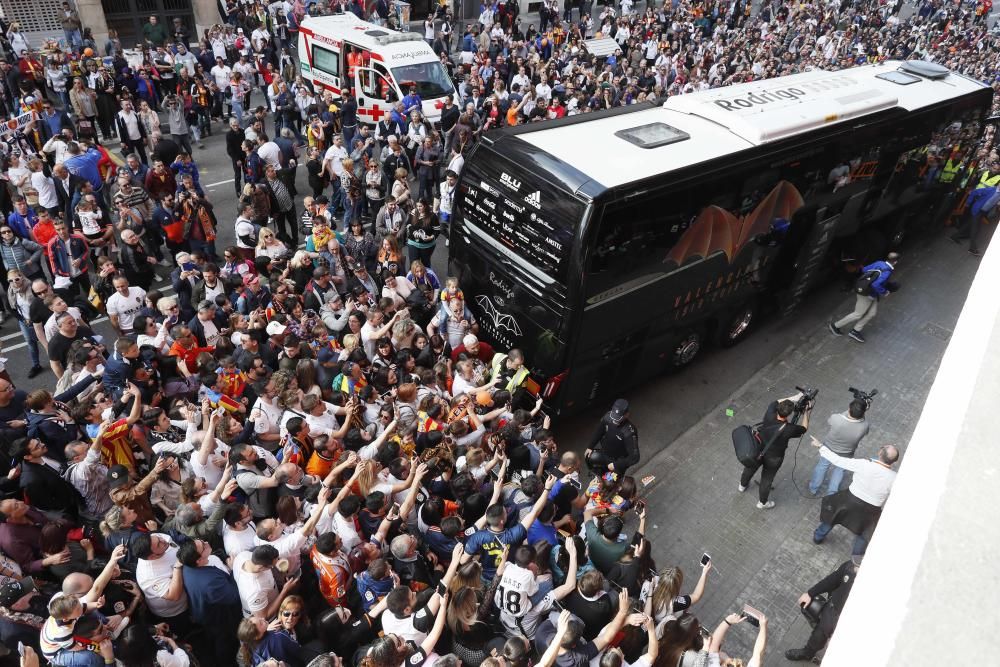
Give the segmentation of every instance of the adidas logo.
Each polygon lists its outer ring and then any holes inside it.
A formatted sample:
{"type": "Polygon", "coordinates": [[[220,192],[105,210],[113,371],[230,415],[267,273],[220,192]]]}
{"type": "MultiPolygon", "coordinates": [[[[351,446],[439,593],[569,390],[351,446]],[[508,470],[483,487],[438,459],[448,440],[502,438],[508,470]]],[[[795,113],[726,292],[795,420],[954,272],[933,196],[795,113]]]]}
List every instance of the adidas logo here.
{"type": "Polygon", "coordinates": [[[536,191],[530,194],[529,194],[524,197],[524,201],[531,205],[537,209],[541,209],[540,202],[540,191],[536,191]]]}

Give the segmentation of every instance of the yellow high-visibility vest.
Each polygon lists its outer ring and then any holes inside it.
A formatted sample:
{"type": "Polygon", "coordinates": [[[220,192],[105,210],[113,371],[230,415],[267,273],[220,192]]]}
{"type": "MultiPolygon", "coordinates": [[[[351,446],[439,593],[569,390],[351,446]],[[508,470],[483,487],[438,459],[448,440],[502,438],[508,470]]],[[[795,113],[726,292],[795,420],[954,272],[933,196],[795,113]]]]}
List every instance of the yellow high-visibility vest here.
{"type": "Polygon", "coordinates": [[[949,159],[948,159],[942,170],[938,180],[942,183],[952,183],[957,176],[961,169],[961,163],[956,163],[949,159]]]}

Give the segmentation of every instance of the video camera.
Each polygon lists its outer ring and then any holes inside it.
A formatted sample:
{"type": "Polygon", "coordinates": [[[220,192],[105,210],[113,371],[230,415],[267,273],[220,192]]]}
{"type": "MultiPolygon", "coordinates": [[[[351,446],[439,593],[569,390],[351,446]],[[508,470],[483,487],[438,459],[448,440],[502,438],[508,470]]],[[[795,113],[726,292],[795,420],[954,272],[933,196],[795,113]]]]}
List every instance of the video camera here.
{"type": "Polygon", "coordinates": [[[849,390],[852,394],[855,400],[864,401],[866,410],[871,406],[873,399],[878,393],[878,389],[873,389],[868,393],[853,387],[849,387],[849,390]]]}
{"type": "Polygon", "coordinates": [[[802,412],[809,408],[818,394],[819,390],[817,389],[806,387],[797,386],[795,387],[802,395],[795,403],[794,412],[802,412]]]}

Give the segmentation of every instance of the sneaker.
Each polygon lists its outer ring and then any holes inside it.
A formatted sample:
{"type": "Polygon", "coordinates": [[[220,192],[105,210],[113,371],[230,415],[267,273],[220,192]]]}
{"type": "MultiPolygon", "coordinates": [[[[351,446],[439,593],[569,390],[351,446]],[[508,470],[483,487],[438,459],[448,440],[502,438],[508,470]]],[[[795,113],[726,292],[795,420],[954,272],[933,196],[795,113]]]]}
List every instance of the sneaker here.
{"type": "Polygon", "coordinates": [[[785,652],[786,659],[790,661],[807,661],[812,660],[813,656],[808,653],[805,649],[790,649],[785,652]]]}
{"type": "Polygon", "coordinates": [[[43,373],[44,371],[43,367],[36,365],[31,368],[27,374],[28,378],[33,378],[43,373]]]}
{"type": "Polygon", "coordinates": [[[161,266],[166,267],[171,267],[174,265],[173,264],[170,259],[169,259],[165,257],[162,259],[157,263],[161,266]]]}
{"type": "Polygon", "coordinates": [[[157,282],[162,282],[165,280],[163,276],[157,274],[157,275],[154,276],[154,281],[157,282]]]}
{"type": "Polygon", "coordinates": [[[842,336],[843,332],[839,328],[835,326],[833,322],[828,322],[828,327],[831,332],[832,333],[837,336],[842,336]]]}
{"type": "Polygon", "coordinates": [[[862,333],[856,330],[849,331],[848,337],[855,341],[859,343],[865,343],[866,341],[862,333]]]}
{"type": "Polygon", "coordinates": [[[747,488],[748,487],[741,485],[743,484],[739,484],[738,487],[738,491],[741,493],[745,492],[747,488]]]}
{"type": "Polygon", "coordinates": [[[775,505],[775,501],[770,500],[765,503],[759,502],[755,505],[759,509],[772,509],[775,505]]]}

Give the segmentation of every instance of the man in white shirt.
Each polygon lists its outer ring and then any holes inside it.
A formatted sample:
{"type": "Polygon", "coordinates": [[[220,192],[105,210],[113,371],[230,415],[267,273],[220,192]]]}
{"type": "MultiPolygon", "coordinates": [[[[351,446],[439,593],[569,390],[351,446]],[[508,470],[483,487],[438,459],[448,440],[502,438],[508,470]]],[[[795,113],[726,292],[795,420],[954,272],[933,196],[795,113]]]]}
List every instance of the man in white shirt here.
{"type": "Polygon", "coordinates": [[[133,333],[133,324],[136,317],[145,304],[146,291],[139,287],[131,287],[127,278],[121,274],[112,280],[115,291],[107,301],[106,308],[112,325],[120,337],[133,333]]]}
{"type": "Polygon", "coordinates": [[[324,155],[323,169],[323,173],[336,175],[338,185],[340,177],[343,173],[344,169],[341,161],[350,156],[343,144],[343,137],[339,132],[333,136],[333,143],[324,155]]]}
{"type": "Polygon", "coordinates": [[[813,437],[813,446],[819,446],[821,456],[837,466],[854,473],[849,489],[840,491],[825,498],[821,510],[821,522],[814,531],[813,540],[816,544],[821,543],[836,524],[842,525],[857,536],[853,548],[853,555],[863,555],[866,549],[868,537],[876,524],[882,508],[888,497],[897,473],[892,467],[899,457],[899,450],[891,444],[880,448],[876,457],[871,459],[849,458],[837,455],[813,437]]]}
{"type": "Polygon", "coordinates": [[[217,57],[215,66],[209,71],[221,93],[226,90],[230,83],[232,76],[232,69],[226,65],[223,58],[217,57]]]}
{"type": "Polygon", "coordinates": [[[232,560],[233,576],[238,586],[244,617],[255,615],[266,619],[274,617],[281,603],[298,580],[290,578],[279,591],[271,569],[279,558],[279,552],[274,546],[264,544],[256,547],[251,551],[245,551],[237,554],[232,560]]]}
{"type": "Polygon", "coordinates": [[[223,543],[226,554],[231,558],[242,552],[249,551],[256,546],[256,529],[250,509],[247,505],[233,503],[228,506],[223,518],[224,523],[223,530],[223,543]]]}
{"type": "Polygon", "coordinates": [[[167,535],[159,533],[151,533],[138,535],[132,542],[133,553],[139,559],[136,568],[136,582],[143,593],[150,612],[171,624],[175,633],[184,634],[190,622],[187,618],[188,601],[183,584],[182,572],[183,565],[177,561],[178,547],[172,543],[167,535]]]}

